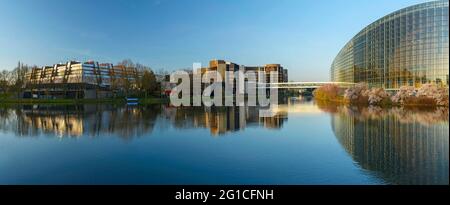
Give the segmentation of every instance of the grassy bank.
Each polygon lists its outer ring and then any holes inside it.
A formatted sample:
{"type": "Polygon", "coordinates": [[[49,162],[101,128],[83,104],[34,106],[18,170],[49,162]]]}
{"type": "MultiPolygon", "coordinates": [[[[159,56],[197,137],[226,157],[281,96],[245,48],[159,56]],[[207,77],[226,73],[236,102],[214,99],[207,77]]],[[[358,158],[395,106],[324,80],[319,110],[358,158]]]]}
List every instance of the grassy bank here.
{"type": "MultiPolygon", "coordinates": [[[[94,99],[28,99],[8,98],[0,98],[0,104],[51,104],[60,105],[83,104],[97,104],[101,103],[108,104],[125,104],[126,100],[123,98],[116,98],[94,99]]],[[[162,98],[149,97],[145,98],[139,99],[139,104],[160,104],[165,103],[169,100],[162,98]]]]}
{"type": "Polygon", "coordinates": [[[139,99],[139,104],[147,105],[152,104],[164,104],[169,102],[169,99],[167,98],[158,98],[149,97],[145,98],[139,99]]]}
{"type": "Polygon", "coordinates": [[[402,103],[404,104],[390,102],[382,103],[374,105],[371,105],[367,103],[351,103],[343,98],[344,97],[341,97],[332,99],[328,98],[315,98],[316,101],[320,103],[331,104],[338,105],[342,105],[363,106],[375,106],[383,108],[402,107],[413,108],[417,107],[418,108],[422,108],[443,107],[447,107],[449,106],[438,105],[431,103],[402,103]]]}

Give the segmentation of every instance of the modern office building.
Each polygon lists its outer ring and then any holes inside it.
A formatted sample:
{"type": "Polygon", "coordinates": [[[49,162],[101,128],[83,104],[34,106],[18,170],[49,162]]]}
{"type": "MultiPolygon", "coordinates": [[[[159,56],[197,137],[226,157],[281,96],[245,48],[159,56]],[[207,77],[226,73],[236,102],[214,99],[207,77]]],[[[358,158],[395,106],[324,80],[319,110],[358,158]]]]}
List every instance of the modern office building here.
{"type": "MultiPolygon", "coordinates": [[[[278,76],[278,82],[288,82],[288,74],[287,69],[285,69],[279,64],[267,64],[263,66],[243,66],[244,72],[251,71],[255,72],[256,76],[255,80],[261,83],[270,83],[270,72],[276,72],[278,76]],[[259,77],[264,74],[266,79],[259,81],[259,77]]],[[[209,67],[205,68],[201,68],[201,73],[203,74],[208,71],[216,71],[223,77],[225,76],[227,71],[232,71],[234,72],[239,71],[240,65],[236,64],[237,63],[230,62],[223,60],[211,60],[209,63],[209,67]]]]}
{"type": "MultiPolygon", "coordinates": [[[[276,72],[277,74],[278,82],[288,82],[288,70],[283,68],[280,64],[267,64],[263,66],[249,66],[241,65],[231,62],[223,60],[211,60],[209,63],[209,67],[201,68],[196,72],[200,72],[203,76],[207,71],[217,71],[217,73],[221,75],[222,79],[224,82],[227,80],[229,85],[233,85],[233,93],[236,93],[236,82],[237,76],[228,76],[228,78],[225,77],[229,71],[233,72],[237,72],[242,66],[244,73],[251,72],[255,72],[255,78],[253,83],[259,84],[264,83],[271,83],[270,78],[270,72],[276,72]],[[266,79],[259,79],[263,77],[266,79]]],[[[245,90],[247,91],[249,87],[249,83],[252,83],[250,78],[245,78],[246,85],[245,90]]],[[[209,83],[201,83],[202,91],[209,83]]],[[[202,79],[193,79],[199,81],[202,79]]],[[[259,85],[255,85],[256,88],[259,85]]]]}
{"type": "Polygon", "coordinates": [[[276,72],[278,76],[278,82],[288,82],[288,79],[287,70],[283,68],[280,64],[266,64],[261,70],[260,72],[264,72],[266,74],[266,78],[265,82],[270,83],[270,72],[276,72]]]}
{"type": "Polygon", "coordinates": [[[134,68],[128,68],[121,65],[115,66],[109,63],[100,63],[92,61],[83,63],[75,61],[70,61],[66,63],[56,64],[52,66],[45,66],[41,68],[34,68],[26,74],[26,78],[24,98],[101,98],[110,96],[113,91],[120,91],[126,86],[132,87],[137,82],[136,79],[140,76],[140,72],[134,68]]]}
{"type": "Polygon", "coordinates": [[[331,80],[337,82],[349,82],[353,83],[362,82],[366,82],[371,86],[395,90],[401,86],[406,85],[418,87],[426,83],[433,83],[442,86],[448,86],[449,82],[449,0],[442,0],[419,4],[402,9],[392,13],[376,21],[365,28],[349,41],[339,53],[333,62],[331,68],[331,80]]]}

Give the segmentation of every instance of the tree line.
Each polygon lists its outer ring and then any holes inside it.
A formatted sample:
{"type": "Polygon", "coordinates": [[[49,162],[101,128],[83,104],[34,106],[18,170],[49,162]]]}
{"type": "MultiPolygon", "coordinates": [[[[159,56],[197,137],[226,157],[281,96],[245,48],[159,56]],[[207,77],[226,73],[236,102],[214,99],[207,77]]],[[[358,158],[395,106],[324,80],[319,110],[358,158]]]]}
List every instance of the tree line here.
{"type": "Polygon", "coordinates": [[[34,65],[30,66],[19,62],[17,66],[12,70],[2,70],[0,73],[0,93],[4,95],[13,94],[21,95],[20,94],[24,86],[26,81],[25,77],[26,73],[32,69],[38,67],[34,65]]]}
{"type": "Polygon", "coordinates": [[[124,59],[116,65],[125,67],[129,71],[135,71],[137,72],[132,72],[127,75],[123,75],[119,78],[111,78],[111,88],[114,90],[122,90],[124,95],[127,96],[133,95],[131,96],[147,97],[150,95],[155,95],[155,93],[160,91],[160,86],[157,81],[154,71],[148,66],[139,63],[135,63],[129,59],[124,59]],[[136,82],[132,82],[129,77],[135,81],[136,82]],[[129,76],[134,75],[136,76],[129,76]]]}

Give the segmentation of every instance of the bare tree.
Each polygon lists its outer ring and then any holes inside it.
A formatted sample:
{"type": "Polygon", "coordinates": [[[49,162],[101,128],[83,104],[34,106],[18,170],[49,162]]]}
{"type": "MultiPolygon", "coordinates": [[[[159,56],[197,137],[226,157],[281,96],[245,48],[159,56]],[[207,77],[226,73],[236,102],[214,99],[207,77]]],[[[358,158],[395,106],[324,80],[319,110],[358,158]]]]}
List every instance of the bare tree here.
{"type": "Polygon", "coordinates": [[[118,63],[118,65],[122,65],[128,68],[135,68],[136,66],[131,59],[126,59],[122,60],[122,61],[118,63]]]}
{"type": "Polygon", "coordinates": [[[20,98],[20,94],[21,94],[25,86],[27,80],[26,77],[26,73],[32,69],[35,68],[37,68],[37,66],[32,66],[24,65],[23,63],[19,62],[17,67],[12,71],[12,73],[14,80],[13,79],[14,83],[12,85],[13,88],[11,89],[15,92],[16,92],[18,98],[20,98]]]}
{"type": "Polygon", "coordinates": [[[121,70],[121,74],[117,76],[119,78],[118,82],[120,88],[121,87],[125,93],[125,97],[129,97],[128,96],[133,86],[131,81],[130,80],[133,74],[132,71],[136,69],[136,66],[130,59],[126,59],[118,63],[118,67],[119,66],[121,70]]]}
{"type": "Polygon", "coordinates": [[[157,84],[155,76],[152,70],[151,69],[147,69],[145,70],[144,70],[141,78],[140,79],[141,83],[140,84],[142,89],[144,93],[144,96],[147,97],[147,96],[155,91],[157,87],[157,84]]]}
{"type": "Polygon", "coordinates": [[[1,72],[0,73],[0,90],[4,93],[2,94],[6,94],[9,90],[9,86],[8,77],[7,78],[8,74],[8,71],[4,70],[1,72]]]}
{"type": "Polygon", "coordinates": [[[125,91],[126,96],[132,92],[134,92],[145,97],[157,90],[157,81],[154,73],[150,67],[139,63],[135,63],[128,59],[118,62],[118,65],[122,70],[121,74],[119,78],[118,82],[111,83],[112,86],[114,84],[120,87],[125,91]]]}

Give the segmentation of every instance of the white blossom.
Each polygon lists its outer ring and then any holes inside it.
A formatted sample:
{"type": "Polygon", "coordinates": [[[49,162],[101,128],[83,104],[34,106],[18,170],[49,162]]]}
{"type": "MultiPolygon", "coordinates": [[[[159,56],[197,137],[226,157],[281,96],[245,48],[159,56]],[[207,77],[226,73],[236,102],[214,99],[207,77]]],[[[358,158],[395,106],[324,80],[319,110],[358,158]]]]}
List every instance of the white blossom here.
{"type": "Polygon", "coordinates": [[[432,84],[423,84],[418,90],[416,94],[417,97],[428,97],[433,98],[433,96],[437,91],[438,90],[437,86],[436,86],[432,84]]]}
{"type": "Polygon", "coordinates": [[[405,103],[407,99],[414,97],[415,97],[416,93],[415,88],[412,86],[401,86],[395,95],[391,97],[392,102],[400,104],[404,104],[405,103]]]}
{"type": "Polygon", "coordinates": [[[372,88],[372,89],[367,91],[368,99],[368,103],[371,105],[375,105],[379,104],[388,99],[389,99],[390,95],[382,88],[372,88]]]}
{"type": "Polygon", "coordinates": [[[349,88],[345,90],[344,97],[344,99],[352,103],[352,102],[356,102],[363,97],[367,97],[368,95],[368,85],[365,83],[358,83],[353,87],[349,88]]]}

